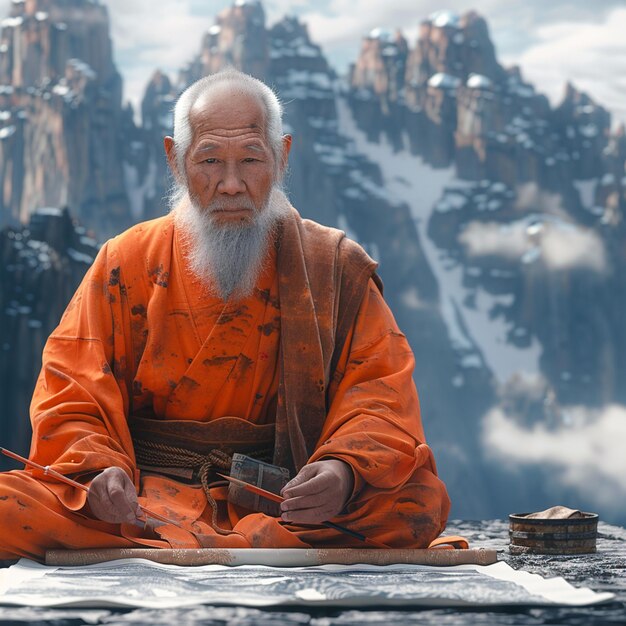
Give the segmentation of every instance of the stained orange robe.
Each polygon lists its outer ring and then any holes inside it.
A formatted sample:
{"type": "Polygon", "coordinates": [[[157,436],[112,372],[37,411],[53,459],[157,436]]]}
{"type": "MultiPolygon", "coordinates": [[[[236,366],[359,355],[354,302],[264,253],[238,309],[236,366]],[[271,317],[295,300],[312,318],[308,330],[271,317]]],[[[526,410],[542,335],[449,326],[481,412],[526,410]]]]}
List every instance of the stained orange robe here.
{"type": "MultiPolygon", "coordinates": [[[[169,525],[152,531],[125,524],[109,524],[91,518],[84,492],[25,469],[0,474],[0,559],[18,555],[42,560],[46,549],[64,548],[170,546],[262,547],[359,546],[363,544],[328,528],[299,527],[259,513],[252,513],[227,502],[225,487],[212,488],[212,494],[220,504],[219,526],[234,531],[227,535],[216,533],[210,526],[211,513],[201,487],[138,471],[126,417],[145,414],[157,419],[208,421],[233,415],[261,425],[274,420],[279,379],[278,363],[281,320],[275,250],[272,246],[252,296],[230,304],[208,295],[189,270],[179,237],[169,216],[137,226],[105,244],[48,341],[31,408],[33,435],[30,458],[87,484],[100,471],[113,465],[123,468],[134,481],[143,504],[189,528],[189,534],[169,525]],[[146,264],[150,248],[169,261],[152,267],[146,264]]],[[[372,278],[336,368],[344,374],[329,385],[330,407],[312,461],[332,457],[348,462],[355,474],[355,490],[343,513],[332,520],[393,547],[424,547],[444,529],[450,505],[444,484],[438,479],[431,451],[425,443],[413,377],[414,355],[372,278]]]]}

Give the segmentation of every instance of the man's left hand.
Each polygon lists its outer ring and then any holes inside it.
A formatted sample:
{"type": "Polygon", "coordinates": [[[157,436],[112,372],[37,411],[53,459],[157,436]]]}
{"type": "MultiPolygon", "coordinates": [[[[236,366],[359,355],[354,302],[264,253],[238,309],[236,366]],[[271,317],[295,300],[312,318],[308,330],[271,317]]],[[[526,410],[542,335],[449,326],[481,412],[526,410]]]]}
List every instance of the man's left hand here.
{"type": "Polygon", "coordinates": [[[353,490],[354,482],[354,475],[350,466],[343,461],[336,459],[326,459],[305,465],[293,479],[283,487],[281,494],[285,499],[281,504],[282,520],[286,522],[306,524],[317,524],[335,517],[344,507],[353,490]]]}

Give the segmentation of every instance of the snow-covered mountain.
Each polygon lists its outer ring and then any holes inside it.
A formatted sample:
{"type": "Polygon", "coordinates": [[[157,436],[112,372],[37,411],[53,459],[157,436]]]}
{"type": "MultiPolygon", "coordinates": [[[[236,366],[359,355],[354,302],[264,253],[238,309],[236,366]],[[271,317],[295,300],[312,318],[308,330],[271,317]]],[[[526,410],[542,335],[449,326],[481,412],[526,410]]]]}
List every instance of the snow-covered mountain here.
{"type": "MultiPolygon", "coordinates": [[[[142,126],[134,126],[130,113],[99,97],[80,96],[76,106],[67,74],[45,82],[51,71],[41,59],[55,49],[54,41],[31,52],[23,29],[58,29],[60,7],[93,12],[90,1],[39,0],[48,12],[45,20],[22,13],[12,15],[2,31],[0,105],[0,172],[5,222],[45,204],[59,204],[58,186],[73,189],[72,168],[64,167],[52,196],[39,181],[35,196],[31,181],[45,180],[27,155],[39,150],[34,130],[44,124],[41,112],[52,106],[64,121],[48,133],[70,155],[81,135],[68,122],[79,105],[84,127],[97,129],[102,111],[117,123],[113,131],[120,147],[104,154],[90,143],[80,143],[83,154],[116,159],[125,189],[118,227],[163,213],[168,179],[161,138],[171,130],[171,108],[178,93],[193,80],[232,64],[276,87],[285,105],[287,128],[295,137],[287,183],[292,201],[303,215],[343,229],[379,261],[387,298],[416,355],[415,373],[426,431],[453,499],[454,517],[494,517],[559,504],[600,511],[603,519],[626,522],[626,466],[617,443],[626,433],[626,335],[621,317],[626,305],[626,247],[624,213],[626,206],[626,135],[623,129],[611,132],[610,114],[571,84],[557,109],[524,80],[520,69],[500,66],[484,18],[472,12],[462,15],[442,11],[422,19],[418,41],[412,43],[383,25],[365,36],[349,77],[338,77],[299,19],[288,17],[269,27],[261,2],[238,0],[209,23],[196,57],[173,78],[157,70],[148,83],[142,104],[142,126]],[[6,59],[45,70],[33,73],[27,99],[6,59]],[[19,176],[14,175],[17,160],[25,168],[19,176]]],[[[92,205],[79,191],[63,200],[101,238],[109,234],[110,221],[101,226],[101,203],[92,205]]],[[[118,75],[108,63],[89,74],[97,94],[101,74],[118,75]]],[[[3,293],[24,278],[7,275],[0,287],[3,293]]],[[[42,336],[21,338],[35,354],[42,336]]],[[[13,357],[16,338],[9,338],[3,358],[13,357]]],[[[62,256],[75,251],[70,228],[62,256]]],[[[32,229],[20,241],[37,241],[43,236],[32,229]]],[[[114,167],[90,156],[93,167],[114,167]]]]}

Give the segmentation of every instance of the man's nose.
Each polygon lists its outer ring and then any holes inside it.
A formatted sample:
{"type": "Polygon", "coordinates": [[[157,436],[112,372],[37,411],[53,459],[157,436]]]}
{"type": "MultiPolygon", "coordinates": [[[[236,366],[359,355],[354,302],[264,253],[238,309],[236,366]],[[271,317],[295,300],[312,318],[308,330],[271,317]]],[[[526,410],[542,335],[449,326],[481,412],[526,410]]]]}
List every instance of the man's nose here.
{"type": "Polygon", "coordinates": [[[245,192],[246,187],[238,167],[237,164],[231,163],[227,163],[223,171],[223,175],[218,186],[217,191],[221,193],[232,195],[245,192]]]}

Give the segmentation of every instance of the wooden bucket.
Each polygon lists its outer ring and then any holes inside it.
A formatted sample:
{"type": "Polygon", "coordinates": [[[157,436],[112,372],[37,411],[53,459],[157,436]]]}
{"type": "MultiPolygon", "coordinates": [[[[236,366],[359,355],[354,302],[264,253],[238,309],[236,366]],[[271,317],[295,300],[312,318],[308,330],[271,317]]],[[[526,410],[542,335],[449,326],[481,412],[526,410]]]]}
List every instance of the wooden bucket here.
{"type": "Polygon", "coordinates": [[[561,519],[528,518],[529,513],[509,514],[509,529],[510,543],[509,550],[511,554],[587,554],[596,552],[596,546],[598,515],[594,513],[582,513],[581,517],[561,519]]]}

